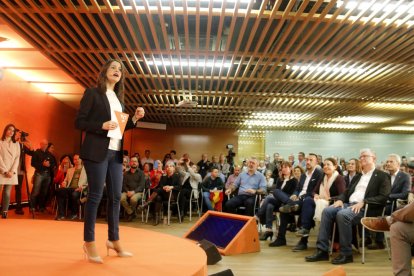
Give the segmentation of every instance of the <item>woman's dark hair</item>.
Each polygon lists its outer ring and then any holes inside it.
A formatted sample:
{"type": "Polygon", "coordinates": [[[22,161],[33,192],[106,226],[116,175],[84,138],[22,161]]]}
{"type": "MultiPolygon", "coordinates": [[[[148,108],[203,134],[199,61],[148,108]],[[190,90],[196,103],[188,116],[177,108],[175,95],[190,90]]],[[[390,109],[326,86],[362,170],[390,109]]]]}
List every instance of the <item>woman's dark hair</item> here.
{"type": "Polygon", "coordinates": [[[328,157],[327,159],[326,157],[324,161],[329,161],[336,167],[338,164],[336,159],[334,158],[328,157]]]}
{"type": "Polygon", "coordinates": [[[124,88],[125,76],[126,70],[121,60],[115,59],[108,59],[101,69],[100,73],[99,73],[97,81],[97,85],[99,92],[103,94],[106,93],[107,89],[106,85],[107,79],[106,75],[109,68],[114,61],[119,63],[121,66],[121,77],[119,81],[115,84],[114,91],[116,94],[119,100],[123,105],[124,101],[124,88]]]}
{"type": "Polygon", "coordinates": [[[14,128],[14,133],[12,137],[11,138],[13,143],[17,142],[15,140],[15,138],[16,128],[14,124],[9,124],[7,125],[6,125],[3,131],[3,133],[1,139],[3,141],[7,140],[6,139],[6,133],[9,128],[12,127],[14,128]]]}

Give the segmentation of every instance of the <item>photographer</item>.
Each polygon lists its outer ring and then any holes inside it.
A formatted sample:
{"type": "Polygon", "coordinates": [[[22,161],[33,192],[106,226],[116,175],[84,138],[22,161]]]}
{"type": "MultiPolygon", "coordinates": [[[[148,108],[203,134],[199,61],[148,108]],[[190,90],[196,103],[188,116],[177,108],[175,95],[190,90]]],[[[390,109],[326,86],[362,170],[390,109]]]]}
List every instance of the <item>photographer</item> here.
{"type": "Polygon", "coordinates": [[[40,148],[35,151],[29,151],[26,153],[33,157],[31,161],[31,166],[35,168],[35,172],[33,178],[33,186],[30,198],[31,205],[30,208],[33,213],[37,207],[40,212],[45,212],[46,198],[49,186],[51,182],[52,169],[56,166],[54,157],[51,153],[47,151],[48,145],[49,145],[48,140],[44,139],[40,142],[40,148]]]}
{"type": "MultiPolygon", "coordinates": [[[[26,174],[25,176],[26,170],[26,166],[25,153],[33,150],[31,144],[31,142],[27,139],[28,133],[21,130],[16,129],[15,136],[15,141],[19,143],[20,153],[19,163],[18,168],[18,185],[15,186],[15,194],[16,206],[15,213],[19,215],[23,215],[24,213],[21,203],[22,192],[23,182],[24,177],[28,178],[26,174]]],[[[26,180],[26,186],[27,184],[27,178],[26,180]]]]}

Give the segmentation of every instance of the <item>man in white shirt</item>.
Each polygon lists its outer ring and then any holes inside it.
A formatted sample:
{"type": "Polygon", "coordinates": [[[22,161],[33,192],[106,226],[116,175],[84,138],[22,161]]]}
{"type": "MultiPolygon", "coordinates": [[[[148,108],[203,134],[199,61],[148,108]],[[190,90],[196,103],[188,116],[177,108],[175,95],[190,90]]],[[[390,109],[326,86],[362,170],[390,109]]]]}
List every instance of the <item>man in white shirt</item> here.
{"type": "Polygon", "coordinates": [[[325,260],[329,260],[329,253],[328,255],[330,236],[332,231],[333,223],[335,222],[339,231],[340,253],[337,257],[332,260],[332,264],[343,264],[353,262],[352,249],[352,226],[359,223],[364,214],[365,203],[370,205],[368,211],[371,216],[380,215],[390,193],[391,188],[389,175],[379,170],[375,169],[376,155],[371,149],[362,149],[360,152],[360,159],[362,170],[362,174],[354,177],[350,186],[344,193],[340,195],[335,203],[323,211],[317,243],[317,250],[315,254],[304,259],[308,262],[313,262],[325,260]]]}
{"type": "Polygon", "coordinates": [[[145,157],[141,158],[141,160],[140,160],[142,165],[143,167],[145,163],[147,163],[154,164],[154,160],[151,158],[150,157],[150,150],[146,149],[144,155],[145,153],[145,157]]]}

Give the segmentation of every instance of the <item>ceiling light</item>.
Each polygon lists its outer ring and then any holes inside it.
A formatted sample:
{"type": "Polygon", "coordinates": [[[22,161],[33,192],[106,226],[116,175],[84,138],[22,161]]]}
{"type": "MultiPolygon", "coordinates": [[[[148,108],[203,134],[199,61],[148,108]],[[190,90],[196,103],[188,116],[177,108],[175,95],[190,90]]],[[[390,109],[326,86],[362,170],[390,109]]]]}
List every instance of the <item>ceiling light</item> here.
{"type": "MultiPolygon", "coordinates": [[[[414,10],[409,8],[408,4],[391,3],[389,4],[381,3],[375,2],[377,3],[372,4],[372,2],[350,1],[348,1],[345,6],[345,9],[352,10],[356,8],[356,9],[361,10],[365,10],[369,9],[369,10],[377,12],[377,11],[392,12],[413,14],[414,10]]],[[[337,1],[337,6],[340,7],[344,5],[344,1],[337,1]]]]}
{"type": "Polygon", "coordinates": [[[313,114],[305,113],[300,113],[280,112],[261,112],[257,113],[252,113],[252,117],[255,119],[275,120],[293,120],[308,119],[314,116],[313,114]]]}
{"type": "Polygon", "coordinates": [[[348,124],[330,123],[317,123],[313,124],[313,127],[320,128],[338,129],[361,129],[367,127],[364,125],[348,124]]]}
{"type": "Polygon", "coordinates": [[[294,122],[288,121],[281,121],[267,120],[269,121],[261,120],[247,120],[243,123],[246,125],[248,125],[248,127],[256,126],[265,127],[284,127],[293,126],[294,124],[294,122]]]}
{"type": "Polygon", "coordinates": [[[368,116],[341,116],[330,120],[337,122],[345,122],[364,123],[382,123],[391,120],[391,118],[380,117],[368,116]]]}
{"type": "Polygon", "coordinates": [[[383,130],[398,131],[414,131],[414,126],[394,126],[392,127],[388,127],[382,128],[383,130]]]}
{"type": "Polygon", "coordinates": [[[365,73],[371,73],[375,70],[364,68],[366,67],[360,66],[354,66],[332,65],[312,65],[308,64],[310,65],[296,65],[289,67],[294,71],[302,71],[317,72],[319,73],[324,72],[329,73],[333,73],[352,74],[361,75],[365,73]]]}
{"type": "Polygon", "coordinates": [[[209,60],[192,60],[188,61],[187,59],[182,59],[181,61],[175,60],[171,61],[168,59],[163,60],[165,61],[157,60],[153,61],[148,59],[147,63],[148,65],[165,66],[170,66],[197,67],[206,67],[225,68],[229,68],[231,64],[230,62],[226,62],[209,60]]]}
{"type": "Polygon", "coordinates": [[[386,109],[403,110],[414,110],[414,104],[410,104],[394,103],[368,103],[367,102],[366,107],[374,109],[386,109]]]}

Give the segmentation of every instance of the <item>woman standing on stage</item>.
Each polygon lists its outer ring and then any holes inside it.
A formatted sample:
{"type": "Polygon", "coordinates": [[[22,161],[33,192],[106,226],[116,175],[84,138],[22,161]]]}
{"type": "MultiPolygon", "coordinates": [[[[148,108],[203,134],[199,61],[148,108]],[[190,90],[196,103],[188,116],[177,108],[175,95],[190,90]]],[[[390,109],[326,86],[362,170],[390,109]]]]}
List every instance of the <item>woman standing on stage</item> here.
{"type": "MultiPolygon", "coordinates": [[[[88,181],[88,196],[85,209],[84,236],[85,243],[83,249],[90,262],[103,263],[102,259],[98,254],[95,242],[95,225],[98,207],[102,197],[104,185],[106,185],[108,200],[108,209],[107,213],[108,225],[108,239],[106,243],[107,251],[114,250],[119,257],[129,257],[133,255],[123,250],[119,241],[119,216],[120,202],[123,178],[122,164],[123,158],[123,142],[122,135],[115,138],[108,137],[108,132],[118,128],[118,122],[115,112],[123,112],[125,68],[120,60],[108,60],[100,71],[97,82],[97,87],[86,89],[81,102],[75,124],[77,128],[85,132],[84,138],[81,149],[81,158],[83,159],[88,181]]],[[[134,128],[137,121],[145,115],[144,108],[138,107],[133,117],[129,116],[125,129],[134,128]]]]}
{"type": "Polygon", "coordinates": [[[16,129],[13,124],[8,124],[4,129],[0,142],[0,190],[3,185],[2,202],[1,201],[2,209],[2,218],[6,219],[7,217],[10,200],[11,189],[13,185],[18,185],[18,167],[20,155],[20,150],[19,143],[16,143],[14,137],[16,129]]]}

